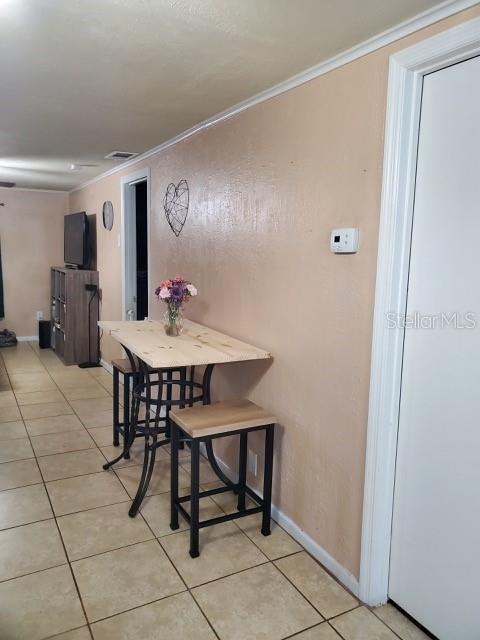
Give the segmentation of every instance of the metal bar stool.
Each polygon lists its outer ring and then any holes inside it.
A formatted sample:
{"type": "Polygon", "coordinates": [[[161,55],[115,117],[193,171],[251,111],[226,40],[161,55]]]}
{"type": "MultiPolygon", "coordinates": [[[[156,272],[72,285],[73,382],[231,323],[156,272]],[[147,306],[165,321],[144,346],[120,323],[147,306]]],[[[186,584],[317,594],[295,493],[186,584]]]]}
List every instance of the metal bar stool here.
{"type": "Polygon", "coordinates": [[[276,418],[259,406],[247,400],[224,402],[184,409],[173,409],[170,413],[171,445],[171,530],[179,529],[179,512],[190,525],[190,554],[192,558],[199,557],[199,531],[203,528],[235,519],[263,512],[261,531],[264,536],[270,535],[274,432],[276,418]],[[199,469],[200,465],[200,443],[211,444],[213,439],[238,434],[240,439],[239,466],[239,483],[229,483],[222,487],[205,491],[200,491],[199,469]],[[263,498],[246,485],[248,432],[265,430],[265,456],[264,465],[263,498]],[[238,496],[236,512],[202,521],[199,520],[199,502],[201,498],[233,490],[238,496]],[[178,450],[180,441],[189,442],[191,449],[191,495],[179,497],[178,490],[178,450]],[[247,509],[245,504],[246,494],[258,505],[247,509]],[[182,505],[186,502],[190,502],[190,514],[182,505]]]}
{"type": "MultiPolygon", "coordinates": [[[[157,448],[170,443],[170,422],[169,415],[172,407],[192,406],[198,402],[207,403],[210,399],[210,382],[213,365],[206,365],[202,382],[195,382],[195,366],[158,369],[153,369],[136,357],[124,346],[128,358],[129,372],[134,382],[131,399],[129,416],[124,414],[123,426],[117,421],[117,429],[114,435],[123,432],[124,438],[123,450],[117,457],[103,465],[103,469],[107,470],[122,459],[128,457],[131,446],[137,437],[144,438],[144,455],[142,471],[138,489],[128,513],[131,517],[135,516],[146,494],[154,468],[157,448]],[[140,407],[145,408],[145,419],[139,419],[140,407]],[[163,434],[164,439],[158,438],[163,434]]],[[[126,370],[124,363],[120,364],[126,370]]]]}
{"type": "MultiPolygon", "coordinates": [[[[129,435],[130,413],[130,400],[131,396],[130,383],[134,375],[130,365],[129,360],[125,359],[116,359],[112,360],[113,374],[113,446],[117,447],[120,443],[120,435],[122,436],[124,444],[128,441],[129,435]],[[123,420],[120,421],[119,393],[120,373],[123,375],[123,420]]],[[[125,456],[127,459],[131,456],[128,451],[125,456]]]]}
{"type": "MultiPolygon", "coordinates": [[[[113,446],[117,447],[120,443],[120,436],[122,436],[123,444],[125,452],[123,456],[126,460],[130,458],[130,454],[126,446],[129,441],[130,417],[130,409],[133,389],[135,385],[135,376],[139,374],[138,368],[133,370],[129,360],[126,358],[112,360],[113,374],[113,446]],[[119,398],[120,372],[123,376],[123,418],[120,422],[120,407],[119,398]]],[[[153,369],[149,367],[148,374],[157,374],[160,380],[163,373],[167,372],[167,391],[168,399],[171,399],[173,379],[173,372],[181,369],[153,369]]],[[[144,419],[137,419],[137,426],[146,424],[144,419]]],[[[143,434],[137,432],[136,437],[143,434]]]]}

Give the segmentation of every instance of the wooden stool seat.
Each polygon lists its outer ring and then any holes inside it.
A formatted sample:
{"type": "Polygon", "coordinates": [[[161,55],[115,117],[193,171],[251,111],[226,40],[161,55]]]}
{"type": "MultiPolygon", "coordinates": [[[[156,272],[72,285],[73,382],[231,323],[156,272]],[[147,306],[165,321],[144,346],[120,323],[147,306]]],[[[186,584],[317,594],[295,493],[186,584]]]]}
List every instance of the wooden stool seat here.
{"type": "Polygon", "coordinates": [[[242,430],[276,423],[276,418],[270,413],[261,407],[248,400],[244,399],[230,402],[218,402],[213,404],[181,409],[175,409],[171,411],[170,418],[189,436],[193,438],[207,437],[222,433],[226,435],[230,432],[237,432],[242,430]]]}
{"type": "MultiPolygon", "coordinates": [[[[112,367],[117,369],[124,375],[129,375],[133,374],[132,368],[130,363],[128,359],[124,358],[125,359],[114,359],[111,361],[112,367]]],[[[152,368],[148,366],[148,371],[151,372],[159,371],[152,368]]]]}
{"type": "Polygon", "coordinates": [[[130,374],[132,373],[132,369],[129,360],[126,358],[122,359],[114,359],[111,361],[112,367],[117,369],[123,374],[130,374]]]}

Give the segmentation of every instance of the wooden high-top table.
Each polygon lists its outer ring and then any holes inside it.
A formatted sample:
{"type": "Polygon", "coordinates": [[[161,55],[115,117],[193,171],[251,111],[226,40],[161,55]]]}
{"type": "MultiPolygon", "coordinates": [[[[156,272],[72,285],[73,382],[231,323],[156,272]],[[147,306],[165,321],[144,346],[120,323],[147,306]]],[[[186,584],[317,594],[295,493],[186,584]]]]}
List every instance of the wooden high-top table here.
{"type": "MultiPolygon", "coordinates": [[[[169,442],[169,411],[172,406],[186,407],[198,402],[210,404],[210,385],[213,368],[216,364],[272,358],[268,352],[194,322],[185,320],[182,336],[174,337],[167,336],[162,322],[150,321],[99,321],[98,326],[122,345],[137,376],[137,381],[133,394],[131,423],[130,430],[131,436],[121,455],[103,467],[107,468],[124,457],[138,434],[145,435],[145,458],[138,490],[129,512],[131,516],[135,516],[146,493],[154,465],[156,448],[169,442]],[[144,426],[138,426],[138,412],[140,401],[146,405],[146,418],[144,426]],[[201,382],[195,381],[195,370],[196,366],[205,366],[201,382]],[[152,370],[164,370],[166,377],[165,383],[162,372],[158,374],[158,382],[151,382],[152,370]],[[175,385],[179,389],[178,398],[173,397],[172,390],[175,385]],[[155,385],[158,390],[157,398],[152,397],[152,389],[155,385]],[[158,441],[158,433],[166,433],[166,439],[158,441]],[[161,417],[160,406],[165,407],[166,415],[161,417]],[[155,416],[151,418],[151,409],[155,407],[155,416]],[[166,387],[164,400],[162,393],[164,385],[166,387]],[[163,420],[165,427],[159,426],[163,420]],[[177,373],[178,379],[173,378],[177,373]]],[[[218,465],[210,442],[207,451],[208,460],[217,476],[227,485],[231,484],[218,465]]]]}

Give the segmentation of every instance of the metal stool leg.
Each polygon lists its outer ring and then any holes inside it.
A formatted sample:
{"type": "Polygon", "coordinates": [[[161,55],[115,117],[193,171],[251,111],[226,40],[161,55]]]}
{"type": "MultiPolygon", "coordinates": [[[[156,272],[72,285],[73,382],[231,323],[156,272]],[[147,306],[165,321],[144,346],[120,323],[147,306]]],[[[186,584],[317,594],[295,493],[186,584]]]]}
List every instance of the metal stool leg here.
{"type": "Polygon", "coordinates": [[[125,453],[124,458],[129,460],[130,456],[129,449],[126,445],[130,439],[130,380],[131,376],[127,374],[124,377],[123,405],[123,419],[124,441],[124,447],[125,453]]]}
{"type": "Polygon", "coordinates": [[[248,432],[240,432],[239,463],[239,483],[237,507],[238,511],[244,511],[246,507],[245,493],[247,466],[247,454],[248,432]]]}
{"type": "Polygon", "coordinates": [[[271,531],[270,527],[271,511],[272,480],[273,470],[273,463],[274,429],[274,425],[270,425],[266,427],[265,444],[264,480],[263,497],[263,512],[261,533],[265,536],[270,535],[271,531]]]}
{"type": "Polygon", "coordinates": [[[103,465],[103,470],[108,470],[112,466],[122,459],[128,458],[130,449],[133,444],[135,440],[136,432],[136,426],[138,423],[138,419],[140,402],[137,397],[132,402],[131,415],[131,419],[132,429],[129,429],[128,439],[124,438],[124,447],[121,454],[112,460],[103,465]]]}
{"type": "Polygon", "coordinates": [[[119,385],[119,371],[115,366],[113,369],[113,446],[119,446],[119,385]]]}
{"type": "Polygon", "coordinates": [[[173,531],[179,528],[178,510],[176,504],[178,497],[178,446],[179,430],[177,426],[174,422],[170,422],[171,432],[170,434],[171,440],[170,444],[171,448],[171,467],[170,471],[171,475],[171,516],[170,527],[173,531]]]}
{"type": "Polygon", "coordinates": [[[190,503],[190,555],[193,559],[199,556],[199,468],[200,462],[199,458],[200,454],[199,447],[200,443],[198,439],[193,439],[191,443],[191,480],[190,503]]]}

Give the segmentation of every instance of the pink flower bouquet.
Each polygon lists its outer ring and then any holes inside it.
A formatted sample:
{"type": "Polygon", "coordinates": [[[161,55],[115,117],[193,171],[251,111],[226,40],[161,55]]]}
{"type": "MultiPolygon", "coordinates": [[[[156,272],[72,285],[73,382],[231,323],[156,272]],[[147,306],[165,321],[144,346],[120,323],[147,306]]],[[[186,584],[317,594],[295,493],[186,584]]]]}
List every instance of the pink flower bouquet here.
{"type": "Polygon", "coordinates": [[[159,301],[164,301],[167,305],[167,309],[164,315],[164,324],[167,335],[173,336],[177,336],[181,334],[183,327],[183,304],[187,302],[193,297],[197,295],[197,288],[190,282],[178,276],[175,278],[162,281],[155,291],[155,294],[159,301]]]}

